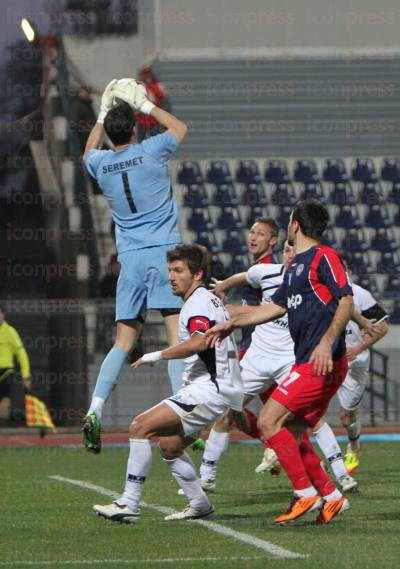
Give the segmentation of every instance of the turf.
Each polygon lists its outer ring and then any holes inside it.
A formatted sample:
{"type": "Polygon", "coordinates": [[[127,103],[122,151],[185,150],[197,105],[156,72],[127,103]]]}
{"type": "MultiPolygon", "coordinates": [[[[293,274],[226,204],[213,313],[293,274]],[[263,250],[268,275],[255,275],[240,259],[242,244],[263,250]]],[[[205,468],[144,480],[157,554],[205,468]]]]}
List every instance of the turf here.
{"type": "MultiPolygon", "coordinates": [[[[357,477],[360,484],[360,493],[350,496],[352,510],[331,526],[315,526],[306,520],[290,527],[273,527],[274,516],[286,509],[290,496],[288,483],[284,476],[257,475],[253,473],[262,452],[259,445],[232,444],[220,465],[217,493],[211,498],[219,514],[214,521],[230,528],[268,541],[295,552],[309,555],[308,559],[284,559],[273,557],[251,545],[239,542],[188,522],[165,523],[162,514],[143,508],[141,521],[133,526],[114,524],[94,515],[91,510],[93,503],[110,503],[110,499],[93,491],[48,479],[48,475],[58,475],[91,482],[119,492],[123,486],[127,454],[127,448],[107,448],[98,456],[90,455],[79,449],[49,448],[2,448],[0,456],[0,467],[2,475],[1,535],[2,551],[0,567],[82,567],[84,561],[100,560],[87,566],[112,568],[131,567],[184,567],[265,568],[267,562],[271,568],[343,569],[398,569],[400,565],[398,540],[400,525],[399,443],[369,443],[364,445],[361,469],[357,477]],[[162,561],[168,558],[182,561],[162,561]]],[[[169,469],[159,458],[155,448],[153,466],[142,497],[146,502],[181,509],[186,502],[176,494],[177,486],[171,478],[169,469]]],[[[192,453],[198,464],[201,455],[192,453]]]]}

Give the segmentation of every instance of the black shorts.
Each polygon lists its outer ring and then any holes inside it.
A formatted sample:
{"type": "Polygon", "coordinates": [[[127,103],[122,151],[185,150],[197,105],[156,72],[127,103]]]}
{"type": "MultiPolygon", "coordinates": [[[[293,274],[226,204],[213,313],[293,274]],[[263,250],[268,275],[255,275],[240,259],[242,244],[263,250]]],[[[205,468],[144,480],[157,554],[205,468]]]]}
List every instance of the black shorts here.
{"type": "Polygon", "coordinates": [[[13,381],[14,375],[14,370],[9,370],[2,368],[4,369],[0,369],[0,400],[4,398],[9,398],[10,396],[10,391],[11,385],[13,381]]]}

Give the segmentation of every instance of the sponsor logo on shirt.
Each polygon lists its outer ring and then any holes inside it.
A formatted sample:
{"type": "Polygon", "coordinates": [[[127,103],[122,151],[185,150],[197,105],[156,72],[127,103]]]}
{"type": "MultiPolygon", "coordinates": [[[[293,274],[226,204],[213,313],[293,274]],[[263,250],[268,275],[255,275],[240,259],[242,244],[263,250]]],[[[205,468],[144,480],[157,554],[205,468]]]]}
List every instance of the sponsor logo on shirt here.
{"type": "Polygon", "coordinates": [[[291,308],[295,309],[302,304],[302,297],[300,294],[296,294],[289,297],[288,298],[287,305],[289,309],[291,308]]]}

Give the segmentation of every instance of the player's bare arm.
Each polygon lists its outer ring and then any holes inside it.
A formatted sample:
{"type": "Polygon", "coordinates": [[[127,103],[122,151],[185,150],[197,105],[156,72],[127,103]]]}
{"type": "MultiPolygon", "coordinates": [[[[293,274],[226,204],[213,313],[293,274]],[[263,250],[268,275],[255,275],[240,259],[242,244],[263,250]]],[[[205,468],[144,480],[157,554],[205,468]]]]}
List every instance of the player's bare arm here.
{"type": "Polygon", "coordinates": [[[389,329],[388,324],[384,321],[377,324],[373,324],[371,332],[364,335],[361,342],[355,346],[349,347],[346,351],[346,355],[349,361],[351,361],[354,359],[365,350],[371,347],[384,337],[387,333],[389,329]]]}
{"type": "Polygon", "coordinates": [[[339,298],[338,306],[332,321],[328,329],[325,333],[320,342],[313,351],[309,361],[314,363],[314,371],[316,375],[325,375],[332,370],[333,366],[332,353],[332,345],[344,330],[352,315],[354,307],[353,298],[350,294],[339,298]]]}
{"type": "Polygon", "coordinates": [[[215,295],[221,298],[226,294],[233,288],[243,286],[247,283],[246,276],[246,272],[241,272],[243,273],[238,273],[227,278],[222,281],[217,281],[219,280],[213,278],[210,284],[210,288],[215,295]]]}
{"type": "Polygon", "coordinates": [[[249,305],[244,305],[229,304],[225,305],[225,307],[228,311],[231,317],[231,318],[242,315],[248,314],[253,311],[256,307],[249,305]]]}
{"type": "Polygon", "coordinates": [[[187,133],[188,129],[187,125],[182,121],[170,113],[160,108],[155,106],[149,114],[156,119],[160,124],[166,128],[168,132],[175,136],[180,142],[184,139],[187,133]]]}
{"type": "Polygon", "coordinates": [[[162,360],[183,359],[189,357],[205,350],[208,348],[207,340],[204,334],[195,333],[189,339],[179,343],[162,351],[145,354],[130,366],[136,369],[145,363],[153,363],[162,360]]]}
{"type": "Polygon", "coordinates": [[[231,334],[234,329],[247,326],[254,326],[275,320],[286,314],[286,308],[272,302],[271,302],[266,305],[256,306],[248,306],[248,310],[245,314],[239,315],[224,323],[218,324],[206,332],[205,334],[207,338],[211,338],[211,346],[215,345],[217,341],[221,340],[231,334]]]}
{"type": "Polygon", "coordinates": [[[114,99],[113,90],[118,79],[114,79],[109,82],[104,91],[102,96],[100,108],[100,112],[95,125],[90,133],[86,143],[83,158],[85,160],[89,152],[94,149],[100,149],[103,144],[105,136],[105,132],[103,124],[106,115],[113,105],[113,97],[114,99]]]}

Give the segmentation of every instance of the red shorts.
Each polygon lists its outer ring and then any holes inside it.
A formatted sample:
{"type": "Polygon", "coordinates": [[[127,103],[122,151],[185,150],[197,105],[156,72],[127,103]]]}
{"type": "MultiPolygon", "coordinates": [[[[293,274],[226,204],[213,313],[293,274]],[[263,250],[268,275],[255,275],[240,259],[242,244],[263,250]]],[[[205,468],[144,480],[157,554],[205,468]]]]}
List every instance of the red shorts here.
{"type": "Polygon", "coordinates": [[[313,374],[314,363],[294,364],[288,377],[277,386],[271,397],[273,399],[278,402],[291,411],[294,415],[303,419],[312,427],[325,415],[330,401],[346,377],[348,366],[348,361],[346,357],[343,357],[339,360],[334,362],[332,372],[324,376],[313,374]]]}

